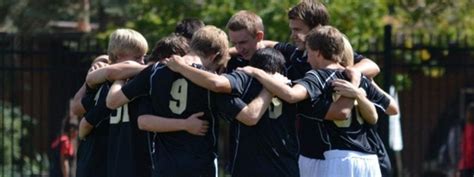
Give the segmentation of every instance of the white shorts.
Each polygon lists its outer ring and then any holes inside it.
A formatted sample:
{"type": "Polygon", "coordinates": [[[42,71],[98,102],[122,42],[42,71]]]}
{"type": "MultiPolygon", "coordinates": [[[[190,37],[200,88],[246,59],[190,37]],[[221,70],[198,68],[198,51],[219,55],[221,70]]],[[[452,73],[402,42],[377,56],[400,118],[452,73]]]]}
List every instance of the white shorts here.
{"type": "Polygon", "coordinates": [[[299,162],[298,160],[299,167],[300,177],[323,177],[323,174],[325,174],[324,170],[327,168],[326,162],[324,160],[318,159],[314,159],[310,158],[300,155],[299,158],[299,162]]]}
{"type": "Polygon", "coordinates": [[[381,173],[377,155],[373,154],[368,154],[360,152],[347,150],[331,150],[324,153],[327,168],[323,172],[325,173],[320,176],[341,177],[381,177],[381,173]]]}

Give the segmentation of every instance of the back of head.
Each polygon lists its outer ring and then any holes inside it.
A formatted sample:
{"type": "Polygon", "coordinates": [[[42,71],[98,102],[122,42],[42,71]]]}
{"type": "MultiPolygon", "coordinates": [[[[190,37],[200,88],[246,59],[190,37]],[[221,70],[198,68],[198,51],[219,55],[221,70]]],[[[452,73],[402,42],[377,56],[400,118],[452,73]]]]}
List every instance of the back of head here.
{"type": "Polygon", "coordinates": [[[257,50],[255,54],[252,57],[249,64],[254,67],[259,68],[267,72],[272,73],[277,73],[275,72],[281,73],[284,71],[285,65],[285,60],[283,55],[277,50],[273,48],[264,48],[257,50]]]}
{"type": "Polygon", "coordinates": [[[264,26],[261,17],[251,11],[241,10],[232,16],[229,20],[226,26],[227,29],[231,31],[236,31],[245,30],[255,37],[256,36],[258,31],[264,31],[264,26]]]}
{"type": "Polygon", "coordinates": [[[194,18],[187,18],[185,19],[184,19],[177,24],[175,28],[175,33],[183,36],[189,40],[191,40],[192,37],[195,32],[201,28],[205,26],[204,22],[201,20],[194,18]]]}
{"type": "Polygon", "coordinates": [[[311,29],[318,26],[324,26],[329,24],[329,14],[325,6],[321,3],[314,0],[303,0],[295,6],[291,8],[289,12],[288,13],[288,18],[292,20],[298,19],[301,20],[311,29]]]}
{"type": "Polygon", "coordinates": [[[349,41],[345,35],[343,36],[344,44],[344,49],[341,56],[341,65],[345,67],[351,66],[354,65],[354,54],[353,49],[349,41]]]}
{"type": "Polygon", "coordinates": [[[189,47],[188,40],[184,37],[176,34],[172,34],[170,35],[165,37],[159,40],[155,45],[155,46],[148,59],[148,61],[155,62],[157,62],[169,57],[172,55],[178,55],[182,56],[186,55],[189,51],[189,47]]]}
{"type": "Polygon", "coordinates": [[[331,26],[321,26],[310,31],[305,39],[307,48],[314,51],[319,51],[324,58],[335,62],[340,63],[341,61],[341,55],[344,49],[344,42],[343,35],[335,28],[331,26]]]}
{"type": "Polygon", "coordinates": [[[108,48],[107,52],[112,63],[116,63],[117,60],[120,55],[125,54],[140,55],[144,55],[148,50],[148,44],[146,40],[143,35],[136,31],[131,29],[117,29],[110,35],[109,40],[108,48]]]}
{"type": "Polygon", "coordinates": [[[210,57],[217,54],[217,55],[213,61],[214,64],[219,65],[223,65],[227,62],[228,56],[228,51],[229,44],[227,36],[225,32],[218,28],[212,25],[208,25],[200,29],[194,34],[190,44],[191,51],[197,54],[201,57],[210,57]]]}

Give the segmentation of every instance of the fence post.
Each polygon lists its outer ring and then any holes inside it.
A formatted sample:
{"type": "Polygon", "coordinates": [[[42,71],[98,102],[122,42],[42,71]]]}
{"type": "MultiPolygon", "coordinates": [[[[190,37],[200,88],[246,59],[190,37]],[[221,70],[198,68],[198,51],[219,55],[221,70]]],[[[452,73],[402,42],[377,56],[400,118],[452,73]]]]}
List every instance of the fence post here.
{"type": "Polygon", "coordinates": [[[384,57],[383,76],[383,90],[388,91],[390,87],[391,84],[392,86],[392,73],[393,75],[392,66],[392,27],[390,24],[386,24],[384,28],[384,57]]]}

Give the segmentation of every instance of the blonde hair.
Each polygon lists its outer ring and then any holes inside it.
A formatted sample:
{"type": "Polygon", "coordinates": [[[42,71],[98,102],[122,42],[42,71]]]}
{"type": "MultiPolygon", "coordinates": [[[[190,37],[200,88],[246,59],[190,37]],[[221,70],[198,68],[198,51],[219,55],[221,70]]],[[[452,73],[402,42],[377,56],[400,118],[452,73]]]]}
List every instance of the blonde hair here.
{"type": "Polygon", "coordinates": [[[198,30],[193,36],[190,45],[191,51],[195,53],[201,57],[209,58],[213,55],[217,54],[212,63],[217,66],[222,66],[226,64],[229,57],[228,52],[228,48],[229,44],[226,33],[220,29],[212,25],[208,25],[198,30]]]}
{"type": "Polygon", "coordinates": [[[109,56],[112,63],[115,63],[121,54],[131,54],[135,55],[142,54],[144,55],[148,50],[148,44],[146,40],[143,35],[136,31],[131,29],[117,29],[110,35],[107,52],[109,56]]]}
{"type": "Polygon", "coordinates": [[[264,31],[264,26],[261,17],[251,11],[241,10],[232,16],[229,20],[226,26],[228,30],[234,31],[245,30],[250,33],[253,37],[255,37],[259,31],[264,31]]]}
{"type": "Polygon", "coordinates": [[[354,63],[354,56],[353,49],[349,41],[345,35],[343,35],[344,44],[344,48],[343,51],[341,55],[341,60],[340,64],[345,67],[352,66],[354,63]]]}

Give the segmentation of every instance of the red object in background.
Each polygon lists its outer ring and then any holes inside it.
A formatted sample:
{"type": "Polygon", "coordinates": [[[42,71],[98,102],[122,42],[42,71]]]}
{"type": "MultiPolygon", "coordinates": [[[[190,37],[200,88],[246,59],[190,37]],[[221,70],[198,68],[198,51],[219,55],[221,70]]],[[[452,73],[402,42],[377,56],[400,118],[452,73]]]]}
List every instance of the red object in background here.
{"type": "Polygon", "coordinates": [[[51,145],[51,149],[56,149],[59,145],[60,147],[60,154],[61,154],[67,157],[72,157],[74,154],[74,148],[72,143],[67,135],[61,135],[61,136],[57,138],[57,139],[53,141],[51,145]]]}
{"type": "Polygon", "coordinates": [[[474,169],[474,124],[470,123],[465,124],[465,129],[464,131],[462,144],[461,159],[458,168],[461,170],[470,169],[474,169]]]}

